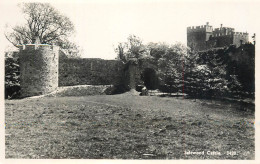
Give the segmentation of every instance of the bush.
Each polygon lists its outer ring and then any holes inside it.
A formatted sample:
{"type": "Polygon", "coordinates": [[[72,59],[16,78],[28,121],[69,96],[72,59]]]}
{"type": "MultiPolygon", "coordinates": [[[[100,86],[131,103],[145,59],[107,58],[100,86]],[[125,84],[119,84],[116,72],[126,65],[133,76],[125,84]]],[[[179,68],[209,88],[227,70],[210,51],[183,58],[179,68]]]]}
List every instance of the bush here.
{"type": "Polygon", "coordinates": [[[20,72],[19,67],[20,69],[18,62],[19,64],[18,59],[17,59],[13,57],[6,57],[5,60],[5,99],[16,98],[19,96],[20,92],[20,72]]]}
{"type": "Polygon", "coordinates": [[[106,89],[105,92],[107,95],[120,94],[128,91],[130,90],[123,85],[121,84],[118,85],[114,85],[106,89]]]}
{"type": "Polygon", "coordinates": [[[19,98],[20,96],[20,88],[21,90],[20,86],[16,85],[18,86],[8,86],[10,87],[6,86],[5,87],[5,99],[10,99],[19,98]]]}

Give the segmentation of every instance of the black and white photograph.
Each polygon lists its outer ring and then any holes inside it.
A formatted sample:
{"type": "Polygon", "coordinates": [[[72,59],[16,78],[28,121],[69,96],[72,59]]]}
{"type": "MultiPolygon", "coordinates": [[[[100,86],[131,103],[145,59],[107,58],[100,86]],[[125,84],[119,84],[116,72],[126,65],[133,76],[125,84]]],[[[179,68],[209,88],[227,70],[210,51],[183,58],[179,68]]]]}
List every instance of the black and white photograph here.
{"type": "Polygon", "coordinates": [[[152,160],[166,161],[183,160],[189,162],[193,160],[222,160],[249,160],[253,162],[257,160],[256,128],[260,123],[256,118],[256,60],[256,37],[259,26],[257,22],[260,6],[260,2],[252,1],[214,0],[210,1],[152,0],[126,0],[96,1],[92,0],[26,1],[10,1],[4,0],[0,2],[2,65],[1,72],[3,77],[1,106],[4,126],[2,126],[4,144],[2,153],[4,160],[21,159],[56,159],[113,160],[130,160],[146,162],[152,160]]]}

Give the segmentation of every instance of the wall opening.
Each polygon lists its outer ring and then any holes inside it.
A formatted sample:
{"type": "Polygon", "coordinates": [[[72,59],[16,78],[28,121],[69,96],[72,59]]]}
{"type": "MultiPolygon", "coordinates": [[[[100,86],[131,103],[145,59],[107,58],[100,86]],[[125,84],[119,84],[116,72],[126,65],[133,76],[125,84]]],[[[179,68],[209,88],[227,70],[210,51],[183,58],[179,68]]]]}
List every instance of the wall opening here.
{"type": "Polygon", "coordinates": [[[155,70],[150,68],[146,68],[142,73],[141,76],[142,81],[143,79],[144,84],[146,87],[146,88],[150,90],[157,89],[158,83],[158,78],[156,74],[156,71],[155,70]]]}

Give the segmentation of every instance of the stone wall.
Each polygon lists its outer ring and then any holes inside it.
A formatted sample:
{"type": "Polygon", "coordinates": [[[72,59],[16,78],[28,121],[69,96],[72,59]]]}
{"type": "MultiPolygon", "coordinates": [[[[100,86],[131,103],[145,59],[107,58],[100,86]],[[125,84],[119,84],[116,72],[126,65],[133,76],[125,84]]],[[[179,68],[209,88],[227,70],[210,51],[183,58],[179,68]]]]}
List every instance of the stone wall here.
{"type": "Polygon", "coordinates": [[[156,65],[153,60],[143,59],[130,61],[126,64],[118,60],[108,60],[88,58],[68,58],[59,51],[58,47],[47,45],[24,45],[26,46],[21,46],[20,51],[21,83],[21,87],[22,97],[33,96],[45,94],[55,91],[58,87],[67,86],[90,85],[100,86],[111,85],[117,86],[113,89],[120,90],[135,89],[137,85],[144,85],[144,73],[147,68],[151,69],[156,72],[156,65]]]}
{"type": "Polygon", "coordinates": [[[244,44],[248,42],[249,41],[249,37],[248,33],[242,33],[236,32],[234,35],[233,42],[234,46],[235,44],[237,48],[238,47],[241,46],[241,40],[243,45],[244,44]]]}
{"type": "Polygon", "coordinates": [[[101,59],[81,58],[77,59],[73,58],[66,58],[60,57],[59,64],[59,86],[63,86],[86,85],[122,85],[126,88],[133,89],[138,85],[144,85],[143,81],[142,76],[144,72],[148,67],[156,71],[157,71],[156,65],[153,60],[145,59],[140,59],[139,61],[135,60],[130,60],[127,64],[123,64],[121,61],[115,60],[105,60],[101,59]]]}
{"type": "Polygon", "coordinates": [[[227,47],[233,44],[233,35],[221,35],[223,36],[210,37],[210,38],[207,42],[207,49],[209,49],[219,47],[227,47]]]}
{"type": "Polygon", "coordinates": [[[198,31],[200,32],[195,32],[187,33],[187,46],[191,48],[193,50],[198,51],[206,49],[206,32],[202,31],[198,31]]]}
{"type": "Polygon", "coordinates": [[[24,45],[20,47],[19,59],[20,63],[20,76],[21,96],[23,97],[40,95],[49,93],[56,90],[58,86],[58,64],[59,48],[55,46],[47,45],[38,45],[32,44],[30,45],[24,45]]]}
{"type": "Polygon", "coordinates": [[[157,74],[158,68],[156,63],[157,62],[152,59],[142,59],[136,60],[138,59],[132,59],[126,64],[124,74],[124,85],[130,89],[136,89],[137,86],[140,85],[142,86],[145,85],[145,79],[144,81],[145,76],[145,72],[146,74],[147,70],[151,70],[155,73],[153,78],[148,80],[153,80],[150,82],[154,84],[157,85],[153,87],[159,87],[157,86],[158,80],[157,74]]]}
{"type": "Polygon", "coordinates": [[[59,86],[63,86],[84,85],[115,85],[120,84],[122,83],[124,71],[123,72],[124,65],[121,61],[115,60],[92,59],[90,59],[92,58],[60,58],[59,63],[59,86]]]}
{"type": "Polygon", "coordinates": [[[202,51],[213,48],[229,46],[233,44],[237,47],[248,42],[248,37],[249,39],[248,33],[237,32],[236,33],[234,28],[226,27],[224,27],[216,28],[213,30],[212,26],[209,26],[208,21],[207,24],[203,26],[189,27],[187,27],[187,46],[191,48],[191,50],[200,51],[202,51]]]}

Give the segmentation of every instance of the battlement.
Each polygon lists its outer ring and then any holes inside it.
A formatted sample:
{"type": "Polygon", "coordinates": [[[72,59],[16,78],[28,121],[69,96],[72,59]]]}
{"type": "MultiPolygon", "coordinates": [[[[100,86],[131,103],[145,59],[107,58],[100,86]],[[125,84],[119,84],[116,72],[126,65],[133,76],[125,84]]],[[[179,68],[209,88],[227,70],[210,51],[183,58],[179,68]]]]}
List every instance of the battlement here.
{"type": "Polygon", "coordinates": [[[54,45],[44,44],[23,44],[21,45],[16,45],[19,47],[19,51],[34,50],[43,50],[43,49],[47,50],[58,51],[59,49],[59,47],[54,45]]]}
{"type": "Polygon", "coordinates": [[[197,26],[193,26],[187,27],[187,33],[198,32],[212,32],[212,36],[214,37],[223,36],[234,35],[232,34],[237,35],[248,35],[248,33],[240,32],[235,32],[235,29],[230,27],[222,27],[222,23],[220,28],[215,28],[213,31],[213,27],[208,24],[208,21],[206,25],[197,26]]]}
{"type": "Polygon", "coordinates": [[[235,32],[235,29],[230,27],[223,27],[222,23],[219,28],[215,28],[213,31],[212,25],[211,27],[207,21],[206,25],[200,26],[195,26],[187,27],[187,45],[193,49],[196,50],[204,50],[211,47],[220,47],[232,45],[236,45],[237,47],[244,43],[248,42],[249,38],[249,34],[244,32],[235,32]]]}
{"type": "Polygon", "coordinates": [[[235,33],[233,32],[217,32],[212,34],[213,37],[226,36],[231,36],[235,33]]]}
{"type": "Polygon", "coordinates": [[[27,44],[25,45],[18,45],[19,49],[19,54],[20,64],[19,62],[21,72],[20,76],[21,80],[20,82],[21,88],[21,96],[23,97],[40,95],[45,94],[52,92],[57,89],[58,85],[58,67],[59,51],[59,47],[53,45],[43,44],[27,44]]]}
{"type": "Polygon", "coordinates": [[[197,26],[193,26],[187,27],[187,33],[200,32],[212,32],[213,31],[213,27],[209,25],[208,21],[206,24],[206,25],[197,26]]]}
{"type": "Polygon", "coordinates": [[[193,26],[187,27],[187,31],[188,33],[195,32],[199,32],[212,31],[213,30],[212,26],[206,25],[202,25],[200,26],[193,26]]]}
{"type": "Polygon", "coordinates": [[[219,28],[215,28],[214,31],[220,31],[225,30],[234,31],[234,28],[226,27],[223,27],[219,28]]]}
{"type": "Polygon", "coordinates": [[[213,32],[213,36],[212,34],[213,37],[224,36],[229,36],[233,35],[234,31],[234,28],[226,27],[223,27],[219,28],[215,28],[213,32]]]}
{"type": "Polygon", "coordinates": [[[242,35],[246,36],[250,35],[246,32],[235,32],[234,35],[238,35],[242,36],[242,35]]]}

